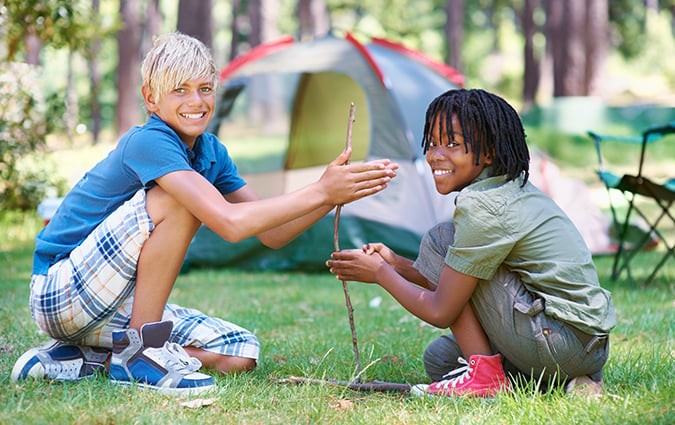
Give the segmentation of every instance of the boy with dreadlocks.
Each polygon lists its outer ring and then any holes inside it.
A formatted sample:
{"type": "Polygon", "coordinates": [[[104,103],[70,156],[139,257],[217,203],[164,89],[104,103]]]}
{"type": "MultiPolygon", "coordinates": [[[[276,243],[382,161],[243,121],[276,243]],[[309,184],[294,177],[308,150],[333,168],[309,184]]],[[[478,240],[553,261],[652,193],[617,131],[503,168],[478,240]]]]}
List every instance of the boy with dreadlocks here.
{"type": "Polygon", "coordinates": [[[608,356],[608,336],[616,321],[610,294],[600,286],[590,252],[572,222],[554,202],[529,182],[529,154],[521,121],[515,110],[500,97],[479,89],[447,91],[432,101],[427,111],[422,145],[438,192],[445,195],[458,190],[454,220],[434,226],[424,235],[416,262],[397,255],[381,243],[369,243],[360,250],[345,250],[333,253],[327,265],[338,279],[379,284],[409,311],[421,319],[440,328],[450,328],[452,334],[441,336],[426,348],[423,359],[426,370],[433,384],[413,386],[413,393],[450,396],[463,395],[490,397],[512,387],[507,372],[514,381],[532,378],[547,384],[566,384],[568,390],[582,384],[592,391],[602,391],[602,370],[608,356]]]}

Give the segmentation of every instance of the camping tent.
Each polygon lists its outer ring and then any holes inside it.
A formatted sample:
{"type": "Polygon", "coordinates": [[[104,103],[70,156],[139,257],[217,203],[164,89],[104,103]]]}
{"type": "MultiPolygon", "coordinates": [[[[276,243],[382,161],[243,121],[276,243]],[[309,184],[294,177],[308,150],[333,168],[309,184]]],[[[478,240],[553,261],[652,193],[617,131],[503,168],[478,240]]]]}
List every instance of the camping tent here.
{"type": "MultiPolygon", "coordinates": [[[[356,114],[352,133],[352,162],[387,157],[399,163],[398,176],[379,194],[345,205],[341,212],[339,240],[341,249],[357,247],[368,241],[382,241],[403,255],[415,257],[423,232],[439,221],[451,218],[453,207],[452,197],[439,195],[436,191],[420,145],[426,108],[430,101],[441,93],[464,84],[464,78],[457,71],[418,52],[383,39],[373,39],[365,45],[348,34],[344,37],[329,36],[309,41],[297,41],[289,37],[259,46],[232,61],[222,72],[216,112],[208,130],[218,135],[230,151],[245,179],[261,197],[268,197],[288,192],[317,179],[327,164],[345,148],[350,104],[354,102],[356,114]],[[256,150],[255,157],[246,156],[256,150]]],[[[222,240],[205,226],[200,229],[188,251],[186,266],[209,266],[232,265],[247,268],[296,269],[321,268],[333,249],[333,216],[329,215],[285,247],[276,251],[265,248],[254,237],[233,245],[222,240]]]]}

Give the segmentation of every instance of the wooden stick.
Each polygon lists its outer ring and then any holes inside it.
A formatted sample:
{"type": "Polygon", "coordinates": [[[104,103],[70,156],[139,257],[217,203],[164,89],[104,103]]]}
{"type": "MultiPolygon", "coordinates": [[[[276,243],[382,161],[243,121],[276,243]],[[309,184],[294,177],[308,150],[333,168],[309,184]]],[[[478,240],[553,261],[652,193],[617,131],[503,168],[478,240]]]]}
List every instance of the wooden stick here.
{"type": "MultiPolygon", "coordinates": [[[[354,322],[353,309],[346,281],[342,280],[343,289],[345,296],[346,304],[348,311],[350,325],[352,336],[352,340],[355,358],[355,382],[360,383],[361,379],[361,371],[359,358],[359,354],[356,331],[354,322]]],[[[342,207],[342,205],[338,205],[336,209],[334,223],[334,251],[340,251],[339,244],[339,219],[342,207]]],[[[355,117],[355,106],[353,101],[350,106],[350,110],[347,133],[346,145],[345,149],[351,148],[352,127],[355,117]]]]}
{"type": "Polygon", "coordinates": [[[334,385],[337,386],[347,387],[352,390],[357,391],[397,392],[402,392],[406,393],[410,391],[412,385],[398,383],[378,381],[373,381],[364,383],[358,382],[352,382],[340,380],[328,380],[291,376],[292,377],[280,379],[271,378],[274,382],[281,383],[304,384],[334,385]]]}

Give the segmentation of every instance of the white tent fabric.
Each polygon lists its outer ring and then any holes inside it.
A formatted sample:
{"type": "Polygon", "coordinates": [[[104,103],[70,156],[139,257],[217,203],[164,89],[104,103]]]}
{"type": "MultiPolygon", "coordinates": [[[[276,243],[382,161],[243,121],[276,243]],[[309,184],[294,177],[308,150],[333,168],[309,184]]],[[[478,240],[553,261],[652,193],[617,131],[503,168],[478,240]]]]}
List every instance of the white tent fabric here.
{"type": "Polygon", "coordinates": [[[593,198],[589,189],[582,181],[565,176],[551,158],[540,152],[531,152],[530,181],[541,190],[554,200],[572,221],[580,232],[590,251],[594,254],[612,253],[616,249],[610,237],[610,226],[611,222],[608,216],[603,214],[597,202],[593,198]]]}

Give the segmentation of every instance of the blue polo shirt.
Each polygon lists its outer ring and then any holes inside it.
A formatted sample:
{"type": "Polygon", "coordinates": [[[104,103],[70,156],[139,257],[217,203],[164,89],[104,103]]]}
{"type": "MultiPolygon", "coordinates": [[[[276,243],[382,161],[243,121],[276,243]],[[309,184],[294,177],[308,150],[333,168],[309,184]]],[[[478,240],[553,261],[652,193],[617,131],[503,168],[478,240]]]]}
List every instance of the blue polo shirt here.
{"type": "Polygon", "coordinates": [[[171,172],[183,170],[195,170],[209,181],[223,194],[234,192],[245,185],[225,147],[214,134],[204,133],[198,137],[192,151],[180,139],[177,134],[158,117],[153,114],[145,125],[132,128],[121,138],[116,148],[84,175],[66,196],[47,226],[37,235],[32,274],[46,274],[50,266],[69,255],[104,219],[142,188],[148,189],[156,185],[154,180],[171,172]]]}

